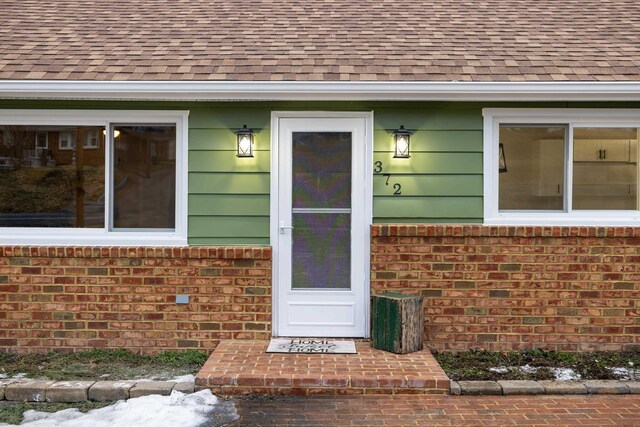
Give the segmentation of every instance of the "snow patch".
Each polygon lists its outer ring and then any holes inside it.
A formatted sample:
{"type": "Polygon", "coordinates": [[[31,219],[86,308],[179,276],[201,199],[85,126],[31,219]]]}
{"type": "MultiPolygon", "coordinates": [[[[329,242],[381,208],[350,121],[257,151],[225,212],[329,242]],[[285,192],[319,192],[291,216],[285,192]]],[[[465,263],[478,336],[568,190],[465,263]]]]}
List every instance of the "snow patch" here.
{"type": "Polygon", "coordinates": [[[537,367],[530,366],[528,363],[527,365],[521,366],[520,365],[519,370],[523,373],[528,374],[532,374],[537,372],[539,368],[537,367]]]}
{"type": "MultiPolygon", "coordinates": [[[[632,368],[617,367],[613,368],[606,368],[608,369],[621,380],[636,380],[640,378],[638,370],[632,368]]],[[[630,366],[634,366],[631,363],[630,366]]]]}
{"type": "MultiPolygon", "coordinates": [[[[151,395],[117,402],[113,405],[83,413],[76,409],[68,409],[52,413],[48,413],[31,410],[24,412],[24,420],[21,425],[32,427],[100,427],[123,426],[150,427],[197,427],[211,424],[211,420],[219,404],[218,398],[212,394],[210,390],[204,390],[191,394],[185,394],[174,390],[170,396],[151,395]]],[[[234,419],[238,418],[234,412],[234,419]]]]}
{"type": "Polygon", "coordinates": [[[174,378],[169,379],[169,381],[180,382],[195,382],[195,375],[191,374],[187,374],[187,375],[178,376],[172,377],[174,378]]]}
{"type": "MultiPolygon", "coordinates": [[[[568,368],[559,368],[547,367],[554,375],[556,380],[560,381],[573,380],[578,380],[582,377],[572,369],[568,368]]],[[[525,374],[532,374],[537,372],[540,368],[538,367],[531,366],[527,364],[527,365],[516,367],[508,367],[504,366],[494,367],[488,369],[489,371],[501,374],[507,373],[510,371],[518,371],[525,374]]]]}
{"type": "Polygon", "coordinates": [[[568,368],[549,368],[553,373],[554,371],[555,379],[558,381],[579,380],[581,377],[581,375],[577,373],[572,369],[568,368]]]}

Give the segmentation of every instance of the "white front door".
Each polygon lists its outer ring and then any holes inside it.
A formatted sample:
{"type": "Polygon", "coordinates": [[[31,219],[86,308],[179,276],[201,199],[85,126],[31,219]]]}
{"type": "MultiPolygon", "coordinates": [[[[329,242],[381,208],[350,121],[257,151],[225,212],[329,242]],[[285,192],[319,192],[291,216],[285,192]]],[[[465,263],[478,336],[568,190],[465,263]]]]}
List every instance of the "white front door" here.
{"type": "Polygon", "coordinates": [[[274,335],[304,337],[368,337],[369,255],[371,213],[371,166],[372,145],[370,113],[274,113],[272,139],[272,216],[271,238],[274,251],[274,335]]]}

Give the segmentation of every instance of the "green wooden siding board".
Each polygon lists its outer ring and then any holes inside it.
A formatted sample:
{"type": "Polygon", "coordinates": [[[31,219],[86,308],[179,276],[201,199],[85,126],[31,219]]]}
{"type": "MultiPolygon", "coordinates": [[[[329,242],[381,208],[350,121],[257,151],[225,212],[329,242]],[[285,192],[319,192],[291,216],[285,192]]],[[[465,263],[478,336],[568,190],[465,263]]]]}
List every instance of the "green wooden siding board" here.
{"type": "Polygon", "coordinates": [[[223,103],[217,103],[215,107],[211,108],[203,107],[198,107],[191,109],[189,120],[189,125],[190,129],[194,129],[198,128],[207,129],[215,128],[222,129],[237,129],[241,128],[246,124],[250,128],[258,130],[270,129],[271,109],[267,106],[262,106],[258,103],[247,103],[246,106],[227,106],[223,103]]]}
{"type": "Polygon", "coordinates": [[[189,238],[188,241],[189,245],[199,245],[222,246],[233,246],[237,245],[252,246],[267,246],[271,243],[269,238],[252,237],[241,237],[222,238],[218,237],[208,238],[199,238],[189,238]]]}
{"type": "Polygon", "coordinates": [[[376,108],[374,112],[374,129],[380,129],[393,130],[398,128],[402,125],[409,130],[482,130],[483,127],[482,122],[483,118],[481,108],[430,108],[429,104],[424,104],[420,107],[408,109],[398,109],[383,107],[376,108]]]}
{"type": "Polygon", "coordinates": [[[270,177],[269,173],[250,173],[232,172],[228,173],[202,172],[191,172],[189,175],[189,194],[263,194],[268,195],[270,192],[270,177]]]}
{"type": "MultiPolygon", "coordinates": [[[[230,129],[192,129],[189,130],[189,151],[210,150],[220,150],[224,151],[235,150],[237,141],[235,132],[230,129]]],[[[258,151],[270,151],[270,129],[256,131],[254,141],[254,149],[258,151]]]]}
{"type": "MultiPolygon", "coordinates": [[[[478,130],[456,131],[430,130],[420,130],[414,132],[411,136],[411,145],[410,147],[412,152],[482,152],[483,148],[483,136],[482,131],[478,130]]],[[[393,151],[393,132],[385,130],[374,130],[374,151],[387,152],[393,151]]]]}
{"type": "Polygon", "coordinates": [[[483,218],[458,218],[454,217],[446,218],[408,218],[388,217],[383,218],[374,218],[373,223],[376,224],[483,224],[483,218]]]}
{"type": "Polygon", "coordinates": [[[374,197],[381,196],[390,196],[396,191],[394,184],[400,184],[401,196],[482,196],[483,192],[483,179],[482,175],[416,175],[391,174],[387,176],[380,174],[373,175],[373,189],[374,197]]]}
{"type": "Polygon", "coordinates": [[[189,212],[191,215],[202,216],[269,216],[269,195],[257,195],[217,194],[213,195],[205,194],[193,194],[189,196],[189,212]]]}
{"type": "Polygon", "coordinates": [[[270,157],[268,152],[262,152],[256,153],[254,158],[238,158],[235,151],[199,151],[189,153],[189,171],[194,172],[245,172],[249,173],[262,172],[268,172],[270,169],[270,157]]]}
{"type": "Polygon", "coordinates": [[[374,200],[373,207],[373,215],[375,218],[394,217],[398,217],[398,212],[402,212],[404,217],[409,218],[445,218],[449,217],[466,218],[475,218],[482,217],[483,201],[483,197],[417,197],[390,196],[386,197],[378,197],[374,200]]]}
{"type": "Polygon", "coordinates": [[[189,238],[211,238],[226,237],[230,238],[235,237],[241,238],[252,237],[269,238],[269,217],[239,216],[199,216],[189,215],[188,234],[189,238]]]}
{"type": "Polygon", "coordinates": [[[382,169],[380,173],[403,174],[483,174],[482,153],[413,153],[409,159],[398,159],[394,158],[392,153],[379,153],[374,153],[374,163],[380,160],[382,169]]]}

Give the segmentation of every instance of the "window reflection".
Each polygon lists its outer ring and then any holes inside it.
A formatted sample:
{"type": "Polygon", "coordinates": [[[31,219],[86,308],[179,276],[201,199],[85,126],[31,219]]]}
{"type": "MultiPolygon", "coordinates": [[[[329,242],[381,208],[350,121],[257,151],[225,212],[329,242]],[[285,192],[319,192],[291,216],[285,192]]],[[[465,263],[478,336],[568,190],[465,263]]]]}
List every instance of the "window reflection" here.
{"type": "Polygon", "coordinates": [[[87,147],[82,143],[89,134],[102,135],[103,127],[55,126],[0,126],[0,227],[62,227],[95,228],[104,227],[105,177],[105,158],[104,145],[97,141],[93,147],[87,147]]]}
{"type": "Polygon", "coordinates": [[[176,127],[164,125],[119,125],[114,127],[114,151],[113,198],[113,227],[119,229],[139,228],[144,229],[175,229],[176,127]]]}

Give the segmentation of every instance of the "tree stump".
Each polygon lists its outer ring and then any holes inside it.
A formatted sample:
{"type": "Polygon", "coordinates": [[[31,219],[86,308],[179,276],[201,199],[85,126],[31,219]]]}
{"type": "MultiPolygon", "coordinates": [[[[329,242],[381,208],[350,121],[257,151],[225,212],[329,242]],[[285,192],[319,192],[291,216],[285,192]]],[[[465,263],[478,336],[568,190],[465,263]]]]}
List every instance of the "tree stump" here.
{"type": "Polygon", "coordinates": [[[423,346],[424,315],[423,310],[423,298],[418,296],[395,293],[385,293],[371,296],[371,320],[372,337],[371,344],[373,348],[379,349],[399,354],[404,354],[422,350],[423,346]]]}

